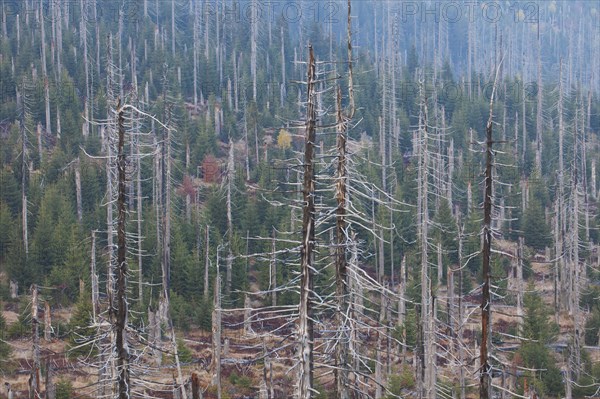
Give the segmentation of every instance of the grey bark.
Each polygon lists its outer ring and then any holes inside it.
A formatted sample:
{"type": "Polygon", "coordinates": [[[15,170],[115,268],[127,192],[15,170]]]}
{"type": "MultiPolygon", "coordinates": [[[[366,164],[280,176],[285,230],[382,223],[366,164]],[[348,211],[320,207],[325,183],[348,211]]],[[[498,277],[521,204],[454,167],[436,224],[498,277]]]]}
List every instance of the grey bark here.
{"type": "Polygon", "coordinates": [[[307,97],[308,105],[306,127],[303,188],[303,216],[301,262],[300,295],[298,329],[298,342],[299,372],[296,396],[300,399],[311,399],[313,392],[313,346],[314,342],[313,319],[313,265],[315,233],[315,202],[314,198],[315,186],[314,158],[316,137],[316,115],[315,94],[316,66],[312,46],[309,44],[309,57],[307,87],[308,85],[307,97]]]}
{"type": "Polygon", "coordinates": [[[117,251],[117,315],[114,327],[116,331],[116,347],[117,357],[118,383],[119,399],[130,399],[130,375],[129,354],[126,329],[127,325],[128,308],[127,295],[127,277],[128,273],[126,235],[126,219],[127,215],[126,202],[126,165],[127,161],[124,149],[125,143],[125,138],[124,113],[119,99],[117,106],[118,118],[117,124],[118,130],[118,151],[117,156],[118,182],[117,212],[118,210],[117,235],[118,244],[117,251]]]}
{"type": "Polygon", "coordinates": [[[210,229],[209,225],[206,225],[206,237],[205,254],[205,258],[204,281],[204,290],[203,295],[205,300],[209,299],[208,298],[209,290],[209,272],[210,260],[209,256],[210,242],[210,229]]]}
{"type": "Polygon", "coordinates": [[[41,46],[42,68],[42,73],[44,81],[44,88],[45,110],[46,132],[50,135],[52,130],[51,127],[50,104],[49,81],[47,68],[46,51],[45,28],[44,21],[47,17],[43,15],[44,4],[43,6],[43,0],[40,0],[40,14],[39,18],[41,34],[41,46]]]}
{"type": "Polygon", "coordinates": [[[82,201],[81,178],[81,170],[80,161],[78,157],[75,166],[75,177],[76,197],[77,219],[80,224],[82,221],[82,216],[83,212],[82,205],[82,201]]]}
{"type": "Polygon", "coordinates": [[[232,250],[233,240],[233,231],[232,208],[232,190],[233,180],[235,176],[234,153],[234,144],[230,137],[229,144],[229,153],[227,169],[227,199],[226,203],[227,211],[227,220],[228,252],[226,263],[226,284],[225,291],[228,295],[231,291],[233,261],[233,254],[232,250]]]}
{"type": "Polygon", "coordinates": [[[39,331],[38,306],[38,287],[34,283],[31,288],[32,295],[31,306],[31,312],[32,344],[32,366],[29,381],[29,399],[41,399],[41,377],[40,375],[41,371],[40,354],[39,331]]]}
{"type": "Polygon", "coordinates": [[[91,241],[92,239],[90,262],[90,270],[91,290],[92,312],[92,319],[93,323],[96,323],[96,318],[98,314],[99,310],[99,297],[98,276],[96,272],[96,231],[92,229],[91,241]]]}

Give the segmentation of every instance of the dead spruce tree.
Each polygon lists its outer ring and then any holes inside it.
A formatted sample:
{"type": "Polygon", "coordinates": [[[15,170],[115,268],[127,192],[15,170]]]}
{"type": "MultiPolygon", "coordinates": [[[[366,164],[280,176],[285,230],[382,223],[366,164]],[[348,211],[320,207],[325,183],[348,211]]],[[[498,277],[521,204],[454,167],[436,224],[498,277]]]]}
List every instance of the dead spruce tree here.
{"type": "MultiPolygon", "coordinates": [[[[293,397],[311,398],[319,394],[316,387],[333,375],[336,395],[343,398],[381,396],[389,393],[384,374],[386,358],[383,353],[393,340],[389,331],[382,323],[390,319],[387,304],[398,302],[398,297],[380,281],[370,276],[373,255],[355,232],[361,229],[383,241],[382,227],[365,212],[373,206],[395,212],[401,204],[365,178],[360,171],[368,164],[365,153],[351,154],[347,149],[361,147],[348,138],[348,131],[353,128],[354,100],[352,65],[351,25],[348,30],[348,93],[345,101],[341,88],[334,88],[326,82],[338,80],[335,63],[317,61],[311,45],[306,64],[308,68],[306,83],[305,120],[290,128],[303,132],[304,152],[297,157],[298,182],[285,181],[282,187],[290,187],[292,207],[299,208],[302,215],[302,233],[279,231],[261,239],[271,243],[271,252],[263,254],[250,254],[270,267],[268,276],[273,276],[273,263],[282,255],[288,257],[286,267],[296,272],[284,279],[271,279],[267,290],[245,293],[249,297],[266,302],[266,306],[247,309],[228,309],[223,312],[244,312],[244,327],[249,337],[262,338],[264,343],[258,356],[269,361],[283,362],[296,378],[293,397]],[[298,305],[283,305],[270,299],[275,291],[278,296],[298,292],[298,305]],[[373,331],[379,346],[372,352],[372,347],[358,344],[360,337],[374,338],[373,331]],[[300,263],[291,263],[287,254],[299,252],[300,263]],[[266,332],[259,327],[263,323],[276,324],[266,332]],[[301,200],[294,202],[295,193],[301,193],[301,200]],[[333,144],[329,138],[334,135],[336,139],[333,144]]],[[[275,386],[271,386],[262,392],[273,392],[274,397],[286,395],[285,386],[275,386]]],[[[268,199],[273,206],[284,206],[284,201],[268,199]]],[[[381,270],[381,263],[377,262],[375,269],[381,270]]],[[[291,226],[297,225],[292,214],[291,226]]]]}
{"type": "Polygon", "coordinates": [[[315,218],[315,160],[316,126],[316,93],[315,82],[317,78],[316,73],[316,63],[312,46],[309,46],[307,89],[307,114],[303,182],[302,188],[303,198],[302,236],[300,268],[300,299],[298,311],[298,333],[299,375],[296,395],[298,399],[310,399],[313,395],[314,349],[314,318],[313,314],[314,298],[314,284],[313,280],[314,272],[315,218]]]}
{"type": "MultiPolygon", "coordinates": [[[[186,398],[173,329],[169,331],[172,339],[167,348],[157,344],[155,330],[140,323],[138,314],[132,312],[130,306],[129,291],[140,289],[142,282],[138,280],[133,284],[129,284],[130,271],[129,264],[137,246],[140,250],[142,237],[139,235],[142,215],[137,215],[138,222],[136,227],[130,226],[130,205],[136,198],[130,187],[130,180],[140,179],[140,158],[151,157],[155,154],[151,131],[142,131],[153,124],[170,132],[172,128],[116,95],[116,75],[120,72],[111,61],[111,51],[109,50],[107,89],[108,98],[117,99],[109,103],[108,116],[106,120],[92,123],[100,125],[104,141],[104,154],[101,158],[106,161],[107,183],[107,242],[106,301],[101,301],[95,262],[95,247],[93,251],[91,268],[92,280],[92,300],[93,312],[90,326],[81,333],[74,348],[87,353],[78,360],[98,375],[98,383],[87,387],[85,393],[95,397],[141,398],[147,396],[146,390],[155,391],[167,390],[179,392],[182,398],[186,398]],[[158,370],[144,355],[148,351],[162,357],[163,352],[174,357],[177,376],[174,383],[162,383],[158,370]]],[[[92,238],[94,248],[96,243],[95,232],[92,238]]],[[[138,202],[142,192],[137,192],[138,202]]]]}

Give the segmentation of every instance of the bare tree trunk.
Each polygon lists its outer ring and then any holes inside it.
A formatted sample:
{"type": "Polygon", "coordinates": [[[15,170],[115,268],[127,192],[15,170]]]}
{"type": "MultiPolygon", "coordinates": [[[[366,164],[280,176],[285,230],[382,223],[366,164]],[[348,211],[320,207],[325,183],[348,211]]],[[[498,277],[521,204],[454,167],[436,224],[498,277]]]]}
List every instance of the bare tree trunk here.
{"type": "MultiPolygon", "coordinates": [[[[555,279],[558,279],[561,274],[564,274],[564,268],[563,257],[565,234],[565,222],[562,218],[564,207],[564,198],[565,194],[564,181],[564,135],[565,131],[563,109],[563,100],[564,92],[562,82],[562,59],[559,71],[559,91],[558,110],[559,150],[559,156],[558,183],[558,187],[556,213],[555,233],[556,237],[555,244],[556,251],[557,267],[555,279]]],[[[559,289],[558,281],[555,285],[558,292],[559,289]]],[[[557,293],[556,294],[557,299],[561,297],[557,293]]],[[[559,310],[558,308],[557,315],[559,310]]]]}
{"type": "Polygon", "coordinates": [[[516,285],[517,309],[517,323],[519,332],[521,332],[523,321],[524,312],[523,307],[523,292],[524,288],[523,279],[523,272],[524,250],[524,237],[519,237],[517,253],[516,285]]]}
{"type": "Polygon", "coordinates": [[[493,105],[497,79],[499,69],[497,67],[490,103],[489,116],[486,127],[486,157],[485,180],[484,209],[483,227],[482,268],[483,283],[482,290],[481,317],[481,330],[482,336],[480,350],[480,367],[479,371],[480,381],[480,399],[492,399],[491,365],[489,363],[489,353],[488,344],[491,334],[490,326],[491,318],[491,305],[490,286],[491,270],[490,265],[491,259],[492,223],[493,164],[492,163],[493,152],[492,147],[494,142],[492,137],[493,115],[493,105]]]}
{"type": "Polygon", "coordinates": [[[307,99],[308,103],[306,129],[304,167],[303,192],[303,221],[302,238],[300,294],[298,332],[298,353],[300,358],[298,383],[296,396],[300,399],[310,399],[313,394],[313,350],[314,338],[312,309],[313,303],[313,257],[315,234],[315,203],[314,194],[315,190],[314,149],[316,138],[316,118],[315,91],[316,69],[313,48],[309,44],[308,84],[307,99]]]}
{"type": "Polygon", "coordinates": [[[22,202],[22,231],[23,245],[27,259],[29,253],[28,234],[28,213],[27,186],[27,182],[29,174],[28,161],[27,141],[25,119],[26,107],[24,97],[24,93],[21,94],[17,93],[18,100],[20,107],[20,120],[19,125],[21,137],[22,162],[21,165],[21,186],[22,194],[21,198],[22,202]]]}
{"type": "Polygon", "coordinates": [[[36,132],[37,140],[38,154],[40,161],[40,165],[43,161],[44,155],[43,151],[42,136],[42,126],[40,122],[39,121],[37,127],[36,132]]]}
{"type": "MultiPolygon", "coordinates": [[[[253,101],[256,102],[257,100],[257,51],[258,29],[258,15],[259,17],[257,0],[252,0],[251,9],[252,15],[250,16],[251,20],[250,23],[251,35],[250,39],[251,43],[251,74],[253,86],[253,101]]],[[[257,159],[258,162],[258,156],[257,159]]]]}
{"type": "Polygon", "coordinates": [[[539,33],[539,26],[538,29],[538,41],[537,80],[537,104],[536,127],[536,167],[540,174],[540,177],[542,174],[542,163],[543,131],[542,99],[543,91],[541,65],[541,41],[539,33]]]}
{"type": "Polygon", "coordinates": [[[44,320],[44,337],[45,341],[49,342],[51,339],[52,328],[51,323],[51,310],[49,302],[45,301],[44,320]]]}
{"type": "Polygon", "coordinates": [[[29,399],[41,399],[41,378],[40,374],[41,370],[40,355],[39,330],[38,307],[38,287],[34,283],[31,288],[32,293],[31,312],[32,321],[31,319],[32,333],[32,367],[29,382],[29,399]]]}
{"type": "Polygon", "coordinates": [[[248,295],[246,293],[244,296],[244,332],[247,336],[248,335],[252,333],[251,318],[252,312],[251,303],[248,295]]]}
{"type": "Polygon", "coordinates": [[[46,386],[45,399],[56,399],[56,386],[54,382],[54,367],[51,359],[47,357],[46,362],[46,371],[45,369],[46,376],[46,380],[45,384],[46,386]]]}
{"type": "Polygon", "coordinates": [[[170,327],[171,343],[175,361],[175,365],[177,372],[176,384],[175,388],[175,392],[179,394],[181,399],[187,399],[187,393],[183,379],[183,376],[178,351],[176,336],[173,324],[171,323],[170,327]]]}
{"type": "Polygon", "coordinates": [[[233,240],[232,200],[231,197],[233,180],[235,175],[234,154],[234,143],[230,138],[229,143],[229,154],[227,170],[227,218],[228,252],[226,267],[226,283],[225,292],[230,295],[231,291],[232,273],[233,263],[233,254],[232,250],[233,240]]]}
{"type": "Polygon", "coordinates": [[[271,255],[269,267],[269,290],[271,294],[271,304],[273,307],[277,306],[277,267],[276,244],[276,231],[274,226],[272,230],[271,251],[271,255]]]}
{"type": "MultiPolygon", "coordinates": [[[[405,299],[406,291],[406,255],[403,255],[400,267],[398,281],[398,295],[399,299],[398,304],[398,325],[401,326],[404,324],[406,313],[406,303],[405,299]]],[[[405,350],[405,346],[403,346],[403,353],[405,350]]]]}
{"type": "Polygon", "coordinates": [[[85,113],[86,117],[84,120],[83,136],[85,140],[90,132],[90,119],[92,116],[92,110],[93,106],[90,88],[90,71],[88,55],[87,30],[88,30],[87,23],[90,17],[87,13],[88,7],[86,0],[81,0],[81,20],[80,25],[81,39],[83,43],[83,58],[86,87],[85,113]]]}
{"type": "Polygon", "coordinates": [[[90,270],[91,290],[92,312],[92,319],[95,324],[96,322],[96,318],[98,314],[99,310],[99,297],[98,276],[96,272],[96,231],[92,229],[92,242],[91,255],[90,270]]]}
{"type": "Polygon", "coordinates": [[[527,95],[525,86],[524,84],[521,96],[522,100],[522,110],[521,115],[522,119],[521,123],[522,127],[522,147],[521,160],[520,165],[524,165],[527,148],[527,138],[526,115],[527,115],[526,108],[526,101],[527,95]]]}
{"type": "Polygon", "coordinates": [[[437,286],[440,287],[442,283],[443,277],[443,257],[442,246],[441,242],[438,241],[437,246],[437,286]]]}
{"type": "Polygon", "coordinates": [[[199,16],[201,12],[202,4],[197,3],[193,3],[194,10],[193,25],[193,90],[194,106],[197,107],[198,105],[198,64],[199,50],[198,48],[200,40],[199,36],[200,24],[200,20],[199,16]]]}
{"type": "Polygon", "coordinates": [[[429,240],[428,236],[429,220],[428,199],[429,171],[428,126],[427,105],[423,100],[419,122],[419,127],[417,140],[419,164],[418,171],[418,196],[417,200],[418,224],[418,236],[420,240],[421,276],[421,315],[419,323],[421,330],[422,341],[421,356],[421,372],[419,377],[421,397],[429,399],[435,397],[435,364],[433,318],[434,301],[433,303],[431,278],[429,274],[428,247],[429,240]]]}
{"type": "Polygon", "coordinates": [[[80,224],[82,221],[82,217],[83,211],[82,206],[82,202],[81,179],[81,167],[79,158],[77,158],[75,166],[75,175],[76,197],[77,219],[80,224]]]}
{"type": "MultiPolygon", "coordinates": [[[[455,292],[454,271],[450,265],[448,265],[447,270],[447,280],[446,284],[447,288],[447,294],[448,300],[447,304],[448,324],[448,328],[450,332],[452,338],[455,338],[456,331],[455,322],[455,292]]],[[[450,343],[450,349],[453,357],[455,355],[455,349],[457,344],[455,339],[452,339],[450,343]]]]}
{"type": "MultiPolygon", "coordinates": [[[[159,305],[159,315],[161,323],[170,326],[171,322],[169,313],[170,305],[170,298],[171,244],[171,172],[171,128],[165,128],[164,131],[165,136],[163,142],[163,156],[162,161],[164,165],[162,169],[163,175],[163,182],[162,187],[164,194],[164,201],[162,211],[163,226],[162,237],[162,283],[160,300],[159,305]]],[[[171,117],[169,108],[167,113],[168,127],[171,117]]]]}
{"type": "Polygon", "coordinates": [[[118,187],[117,208],[118,212],[117,233],[118,246],[117,251],[117,317],[115,325],[116,335],[117,368],[118,372],[119,399],[130,399],[130,386],[129,355],[126,332],[128,311],[127,292],[127,282],[128,268],[126,256],[127,255],[126,236],[126,219],[127,215],[126,202],[126,167],[127,159],[124,151],[125,139],[124,114],[120,100],[117,105],[118,119],[118,152],[117,157],[118,179],[118,187]]]}
{"type": "Polygon", "coordinates": [[[282,78],[280,90],[280,105],[283,109],[285,103],[285,99],[287,95],[286,86],[287,86],[286,69],[285,47],[284,36],[284,30],[282,25],[280,32],[281,40],[281,68],[282,78]]]}
{"type": "MultiPolygon", "coordinates": [[[[377,332],[377,342],[376,353],[377,351],[375,366],[375,385],[376,383],[375,399],[381,399],[383,396],[383,388],[387,385],[384,377],[382,353],[383,351],[383,342],[384,330],[377,332]]],[[[381,299],[379,318],[379,323],[380,327],[386,325],[386,317],[388,305],[387,303],[388,299],[385,293],[381,293],[381,299]]]]}
{"type": "MultiPolygon", "coordinates": [[[[579,237],[579,202],[577,169],[573,181],[573,189],[572,194],[573,198],[572,221],[572,248],[573,254],[572,265],[574,273],[572,277],[573,286],[572,305],[572,310],[574,325],[574,340],[573,361],[575,365],[581,365],[581,354],[583,327],[582,316],[579,306],[580,298],[580,286],[582,285],[581,270],[582,266],[579,261],[579,246],[580,242],[579,237]]],[[[575,379],[579,379],[579,367],[576,367],[575,379]]]]}
{"type": "Polygon", "coordinates": [[[44,81],[45,112],[46,130],[47,134],[51,134],[50,104],[49,81],[47,68],[46,51],[45,29],[44,22],[47,16],[43,15],[44,6],[43,4],[43,0],[40,0],[40,10],[39,8],[40,16],[39,18],[41,34],[42,66],[42,73],[44,81]]]}
{"type": "Polygon", "coordinates": [[[234,109],[237,114],[239,111],[239,75],[238,71],[239,67],[239,63],[237,59],[235,49],[232,54],[233,68],[234,79],[233,83],[234,101],[234,109]]]}
{"type": "Polygon", "coordinates": [[[171,3],[171,42],[172,56],[175,57],[175,6],[175,0],[172,0],[171,3]]]}
{"type": "Polygon", "coordinates": [[[245,162],[246,176],[246,180],[249,181],[250,179],[250,175],[249,148],[249,139],[248,135],[247,116],[247,111],[248,110],[244,109],[244,130],[245,152],[245,162]]]}
{"type": "Polygon", "coordinates": [[[62,44],[63,42],[62,35],[63,11],[65,11],[64,18],[64,22],[68,30],[69,20],[68,13],[69,7],[63,7],[59,5],[56,8],[56,15],[55,17],[57,22],[56,27],[56,34],[57,56],[57,67],[56,71],[57,77],[57,81],[61,83],[62,77],[62,68],[61,55],[63,52],[63,48],[62,44]]]}
{"type": "Polygon", "coordinates": [[[560,325],[560,312],[563,301],[561,293],[561,276],[563,272],[562,257],[562,242],[560,216],[560,210],[559,199],[557,198],[554,205],[555,216],[554,217],[554,229],[553,233],[554,237],[554,277],[553,275],[554,283],[554,294],[553,303],[556,323],[560,325]]]}
{"type": "Polygon", "coordinates": [[[137,256],[138,264],[138,301],[143,304],[143,236],[142,229],[143,207],[142,184],[141,167],[142,169],[141,159],[139,138],[136,138],[137,166],[137,174],[136,178],[137,190],[137,196],[136,200],[137,208],[137,233],[138,235],[137,240],[138,252],[137,256]]]}
{"type": "Polygon", "coordinates": [[[205,259],[204,282],[204,290],[203,295],[205,300],[209,299],[208,298],[209,290],[209,273],[210,259],[209,255],[210,243],[210,229],[209,225],[206,225],[206,238],[205,255],[205,259]]]}
{"type": "Polygon", "coordinates": [[[61,135],[61,124],[60,109],[57,105],[56,110],[56,135],[57,139],[60,139],[61,135]]]}
{"type": "MultiPolygon", "coordinates": [[[[213,370],[213,385],[216,385],[217,389],[217,395],[218,399],[221,399],[222,392],[221,391],[221,302],[221,287],[220,276],[218,272],[215,279],[214,308],[212,318],[212,337],[213,357],[211,370],[213,370]]],[[[217,261],[217,270],[219,269],[218,260],[217,261]]]]}
{"type": "Polygon", "coordinates": [[[337,312],[336,313],[336,326],[338,330],[336,341],[336,368],[334,373],[336,382],[336,394],[339,399],[349,399],[348,361],[349,343],[350,338],[347,326],[348,300],[348,282],[346,252],[348,240],[347,234],[346,211],[347,182],[348,176],[346,165],[347,122],[342,112],[342,94],[339,85],[337,91],[337,148],[338,158],[336,178],[336,198],[337,202],[336,219],[336,244],[335,251],[337,312]]]}
{"type": "Polygon", "coordinates": [[[456,219],[458,235],[458,257],[459,261],[458,278],[458,294],[457,324],[458,348],[459,372],[460,399],[466,399],[465,371],[464,352],[464,346],[462,342],[463,326],[463,273],[462,268],[464,259],[463,252],[463,243],[464,225],[461,224],[459,211],[457,212],[456,219]]]}

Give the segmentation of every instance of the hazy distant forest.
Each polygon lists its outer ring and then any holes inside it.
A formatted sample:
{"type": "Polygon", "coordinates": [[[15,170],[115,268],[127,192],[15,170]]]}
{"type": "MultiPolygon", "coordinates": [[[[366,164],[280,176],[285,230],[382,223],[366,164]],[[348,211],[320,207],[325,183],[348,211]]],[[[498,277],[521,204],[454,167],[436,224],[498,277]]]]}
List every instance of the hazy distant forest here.
{"type": "Polygon", "coordinates": [[[0,0],[0,398],[60,399],[73,398],[273,399],[458,398],[598,398],[600,389],[600,2],[594,1],[187,0],[0,0]]]}

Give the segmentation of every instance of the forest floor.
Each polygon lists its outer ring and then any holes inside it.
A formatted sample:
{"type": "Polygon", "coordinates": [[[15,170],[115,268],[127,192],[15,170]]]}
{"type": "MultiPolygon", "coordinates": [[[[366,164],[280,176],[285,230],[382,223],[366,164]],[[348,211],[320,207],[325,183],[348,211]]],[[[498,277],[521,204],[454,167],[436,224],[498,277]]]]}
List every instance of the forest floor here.
{"type": "MultiPolygon", "coordinates": [[[[265,389],[263,378],[266,372],[267,381],[273,380],[275,398],[287,398],[293,395],[293,376],[289,371],[290,361],[282,358],[273,360],[268,370],[264,367],[263,354],[263,345],[270,345],[280,338],[274,335],[265,337],[264,333],[272,329],[271,325],[251,325],[259,334],[245,332],[238,314],[237,320],[229,320],[237,328],[224,328],[223,335],[222,375],[223,398],[258,398],[259,389],[265,389]]],[[[64,331],[54,331],[51,341],[41,339],[42,377],[46,368],[46,361],[51,361],[55,372],[54,381],[68,381],[75,389],[75,398],[86,398],[98,377],[92,371],[66,356],[67,340],[54,337],[64,335],[64,331]]],[[[506,364],[507,376],[498,375],[495,382],[509,388],[514,386],[515,366],[512,355],[519,345],[519,340],[514,337],[518,320],[517,306],[496,304],[493,308],[493,333],[492,351],[506,364]]],[[[192,361],[183,365],[184,379],[188,382],[193,371],[202,385],[205,389],[204,398],[216,398],[211,365],[213,355],[211,333],[197,329],[192,329],[187,333],[177,332],[178,336],[189,350],[192,361]]],[[[11,360],[2,359],[2,382],[11,384],[15,398],[27,397],[32,355],[32,344],[29,338],[7,340],[12,349],[11,360]]],[[[479,349],[477,339],[480,329],[480,304],[477,296],[467,296],[464,300],[464,320],[462,340],[467,352],[462,354],[467,361],[465,373],[470,379],[477,373],[479,349]]],[[[532,273],[529,280],[534,282],[536,291],[540,293],[545,303],[553,308],[554,298],[553,264],[549,263],[539,254],[531,263],[532,273]]],[[[458,368],[454,359],[458,358],[457,348],[446,340],[438,340],[438,354],[442,353],[438,365],[438,379],[445,382],[458,379],[458,368]]],[[[384,357],[389,356],[392,374],[399,374],[404,364],[414,364],[414,354],[395,345],[390,345],[390,353],[384,353],[384,357]]],[[[559,314],[560,333],[553,348],[558,356],[566,350],[570,332],[573,328],[572,318],[565,311],[559,314]]],[[[52,309],[53,325],[66,326],[74,309],[67,307],[52,309]]],[[[176,369],[166,362],[160,373],[151,378],[166,384],[173,384],[176,380],[176,369]]],[[[19,320],[19,313],[15,302],[5,302],[2,309],[8,328],[19,320]]],[[[516,248],[512,243],[500,241],[498,247],[507,254],[513,254],[516,248]]],[[[593,361],[600,361],[600,347],[585,347],[593,361]]],[[[146,394],[159,398],[176,398],[172,392],[149,392],[146,394]]],[[[320,376],[316,373],[320,386],[331,386],[332,376],[320,376]]],[[[375,337],[368,335],[363,344],[375,344],[375,337]]],[[[446,294],[442,288],[438,294],[443,299],[446,294]]],[[[293,356],[290,350],[278,354],[293,356]]],[[[558,360],[558,366],[563,369],[564,363],[558,360]]],[[[169,347],[169,341],[165,340],[162,345],[169,347]]]]}

